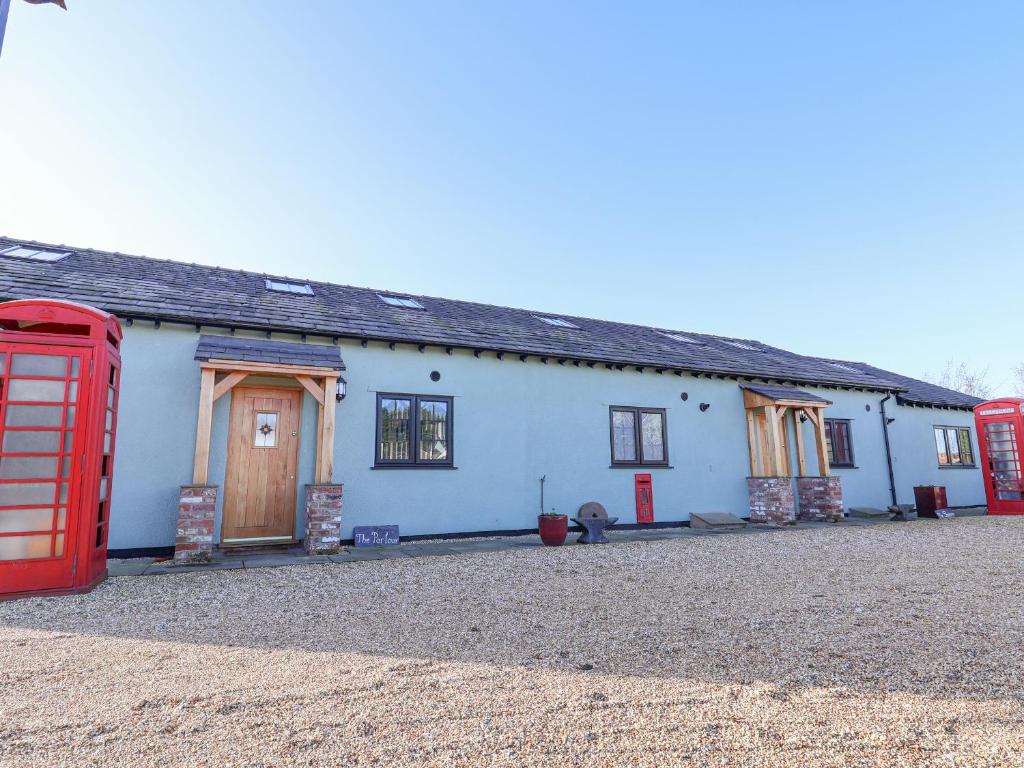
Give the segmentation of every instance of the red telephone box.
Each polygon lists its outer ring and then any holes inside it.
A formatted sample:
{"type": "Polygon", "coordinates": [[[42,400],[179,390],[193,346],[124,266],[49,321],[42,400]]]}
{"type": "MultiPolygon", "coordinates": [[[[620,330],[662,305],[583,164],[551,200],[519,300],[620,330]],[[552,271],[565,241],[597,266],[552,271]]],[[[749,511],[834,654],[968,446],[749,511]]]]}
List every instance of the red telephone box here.
{"type": "Polygon", "coordinates": [[[653,502],[652,479],[651,474],[635,474],[635,483],[636,523],[654,523],[653,502]]]}
{"type": "Polygon", "coordinates": [[[117,318],[94,308],[64,301],[26,300],[0,304],[0,598],[27,594],[87,591],[105,578],[107,533],[118,402],[121,332],[117,318]]]}
{"type": "Polygon", "coordinates": [[[1024,398],[1005,398],[990,401],[977,405],[974,410],[989,514],[1024,515],[1024,483],[1022,479],[1020,442],[1024,433],[1024,398]]]}

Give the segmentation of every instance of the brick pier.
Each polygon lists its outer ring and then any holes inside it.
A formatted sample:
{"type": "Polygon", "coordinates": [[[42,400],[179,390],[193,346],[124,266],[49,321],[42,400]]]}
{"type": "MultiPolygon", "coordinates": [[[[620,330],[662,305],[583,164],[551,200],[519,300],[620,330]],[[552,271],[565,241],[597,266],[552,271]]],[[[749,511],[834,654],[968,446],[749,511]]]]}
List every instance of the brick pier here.
{"type": "Polygon", "coordinates": [[[179,508],[176,535],[174,558],[175,563],[204,563],[209,561],[213,546],[213,535],[218,487],[206,485],[187,485],[180,488],[179,508]]]}
{"type": "Polygon", "coordinates": [[[769,522],[790,523],[796,520],[796,509],[791,476],[780,476],[776,477],[747,477],[751,522],[760,523],[769,522]]]}
{"type": "Polygon", "coordinates": [[[840,477],[832,476],[797,477],[797,485],[799,505],[799,520],[814,521],[823,520],[831,522],[836,522],[843,519],[843,501],[840,477]]]}
{"type": "Polygon", "coordinates": [[[339,552],[341,536],[343,486],[339,484],[311,484],[306,486],[305,499],[306,524],[305,528],[304,549],[308,554],[331,554],[339,552]]]}

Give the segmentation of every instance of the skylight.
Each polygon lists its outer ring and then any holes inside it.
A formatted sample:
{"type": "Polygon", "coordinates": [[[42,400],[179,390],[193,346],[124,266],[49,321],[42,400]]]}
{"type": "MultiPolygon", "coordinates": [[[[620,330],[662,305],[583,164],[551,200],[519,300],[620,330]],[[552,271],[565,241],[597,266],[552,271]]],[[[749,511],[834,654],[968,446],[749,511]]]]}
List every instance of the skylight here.
{"type": "Polygon", "coordinates": [[[659,334],[670,339],[681,342],[692,344],[701,344],[702,342],[696,339],[680,334],[662,331],[658,331],[659,334]]]}
{"type": "Polygon", "coordinates": [[[393,295],[377,294],[380,299],[385,303],[392,306],[419,309],[424,309],[423,305],[413,298],[406,296],[393,295]]]}
{"type": "Polygon", "coordinates": [[[723,343],[727,344],[736,348],[751,351],[761,351],[757,347],[738,341],[723,341],[723,343]]]}
{"type": "Polygon", "coordinates": [[[568,321],[561,318],[533,315],[534,318],[553,326],[574,329],[578,329],[579,327],[568,321]]]}
{"type": "Polygon", "coordinates": [[[266,288],[270,290],[281,292],[298,294],[313,295],[314,291],[308,284],[302,283],[296,283],[272,279],[266,279],[266,288]]]}
{"type": "Polygon", "coordinates": [[[834,362],[827,362],[827,364],[835,368],[842,370],[857,373],[861,372],[850,366],[834,362]]]}
{"type": "Polygon", "coordinates": [[[16,245],[0,250],[0,255],[51,262],[59,261],[69,255],[68,251],[53,250],[53,249],[16,245]]]}

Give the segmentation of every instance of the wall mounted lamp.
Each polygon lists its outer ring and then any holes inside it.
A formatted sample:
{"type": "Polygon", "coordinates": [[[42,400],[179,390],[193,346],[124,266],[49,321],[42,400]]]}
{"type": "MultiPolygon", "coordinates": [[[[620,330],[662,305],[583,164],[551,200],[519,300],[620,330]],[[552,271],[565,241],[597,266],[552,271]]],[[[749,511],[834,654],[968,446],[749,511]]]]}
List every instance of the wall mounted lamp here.
{"type": "Polygon", "coordinates": [[[341,402],[346,397],[347,391],[347,381],[343,378],[339,376],[336,386],[336,401],[341,402]]]}

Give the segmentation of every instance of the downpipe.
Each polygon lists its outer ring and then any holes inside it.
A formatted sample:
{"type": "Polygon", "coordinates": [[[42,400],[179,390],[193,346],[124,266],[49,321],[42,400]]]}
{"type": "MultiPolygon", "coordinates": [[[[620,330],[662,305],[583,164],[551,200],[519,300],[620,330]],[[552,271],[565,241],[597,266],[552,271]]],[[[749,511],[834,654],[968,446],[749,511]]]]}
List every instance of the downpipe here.
{"type": "Polygon", "coordinates": [[[895,484],[893,464],[889,433],[889,424],[896,419],[889,419],[886,414],[885,405],[893,396],[889,392],[880,402],[880,414],[882,423],[886,458],[892,504],[895,508],[898,504],[895,484]]]}

